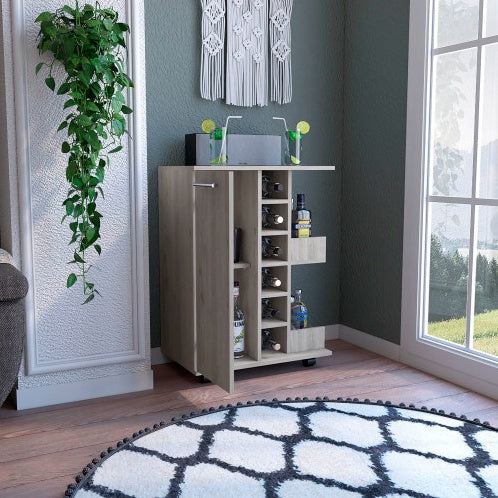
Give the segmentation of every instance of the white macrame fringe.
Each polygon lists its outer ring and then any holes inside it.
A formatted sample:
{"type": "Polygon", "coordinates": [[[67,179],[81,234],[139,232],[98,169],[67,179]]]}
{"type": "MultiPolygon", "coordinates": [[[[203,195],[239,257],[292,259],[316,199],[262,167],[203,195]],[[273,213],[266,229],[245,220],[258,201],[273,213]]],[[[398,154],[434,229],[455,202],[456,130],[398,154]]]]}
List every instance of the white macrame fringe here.
{"type": "Polygon", "coordinates": [[[225,26],[226,0],[200,0],[202,9],[202,44],[201,61],[200,90],[202,98],[210,100],[216,100],[224,97],[225,87],[225,83],[224,79],[225,73],[225,26]]]}
{"type": "Polygon", "coordinates": [[[227,52],[226,103],[239,106],[268,106],[268,0],[227,0],[227,52]]]}
{"type": "Polygon", "coordinates": [[[293,0],[270,0],[269,28],[270,34],[271,58],[271,100],[280,104],[286,104],[291,102],[292,98],[292,75],[291,52],[292,47],[291,42],[291,21],[293,4],[293,0]]]}

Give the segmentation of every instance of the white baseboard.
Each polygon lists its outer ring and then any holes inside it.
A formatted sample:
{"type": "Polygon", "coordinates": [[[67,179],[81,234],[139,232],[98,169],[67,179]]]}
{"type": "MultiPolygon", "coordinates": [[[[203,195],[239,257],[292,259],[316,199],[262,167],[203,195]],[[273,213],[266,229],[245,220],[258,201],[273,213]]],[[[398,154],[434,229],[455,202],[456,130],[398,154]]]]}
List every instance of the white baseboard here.
{"type": "Polygon", "coordinates": [[[155,348],[151,348],[151,365],[155,365],[168,363],[172,362],[162,353],[161,347],[153,347],[155,348]]]}
{"type": "Polygon", "coordinates": [[[452,368],[414,354],[405,351],[401,355],[401,362],[412,367],[445,380],[486,396],[490,397],[495,400],[498,400],[498,382],[493,374],[487,378],[471,375],[468,371],[458,370],[458,362],[455,363],[456,368],[452,368]]]}
{"type": "Polygon", "coordinates": [[[362,332],[341,324],[339,326],[339,338],[345,341],[393,360],[398,361],[400,360],[400,346],[372,335],[362,332]]]}
{"type": "Polygon", "coordinates": [[[64,403],[134,392],[153,389],[153,374],[152,370],[129,374],[93,379],[69,383],[52,385],[26,389],[18,389],[14,391],[17,410],[21,410],[64,403]]]}
{"type": "Polygon", "coordinates": [[[325,339],[328,340],[332,340],[339,339],[340,337],[340,327],[339,323],[334,325],[329,325],[325,326],[325,339]]]}

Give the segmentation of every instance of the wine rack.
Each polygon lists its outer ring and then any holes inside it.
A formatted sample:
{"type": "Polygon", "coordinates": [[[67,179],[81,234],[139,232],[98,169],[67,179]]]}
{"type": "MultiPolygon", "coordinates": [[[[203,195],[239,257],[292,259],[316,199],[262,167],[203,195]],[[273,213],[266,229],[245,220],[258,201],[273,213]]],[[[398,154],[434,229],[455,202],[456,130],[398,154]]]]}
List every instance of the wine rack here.
{"type": "Polygon", "coordinates": [[[334,171],[334,166],[299,167],[269,166],[168,166],[159,168],[161,319],[162,340],[161,347],[164,354],[197,375],[202,375],[230,392],[234,392],[234,371],[272,364],[323,357],[333,353],[325,347],[325,327],[317,327],[292,331],[290,306],[292,265],[325,262],[326,238],[291,239],[292,171],[334,171]],[[233,281],[240,282],[240,306],[245,316],[245,357],[233,359],[233,281]],[[261,227],[263,206],[283,216],[284,224],[265,228],[261,227]],[[262,176],[268,176],[283,186],[283,190],[274,192],[271,198],[262,198],[262,176]],[[262,349],[261,331],[269,328],[275,340],[281,344],[281,350],[262,349]],[[269,237],[273,245],[281,247],[281,255],[265,259],[262,254],[262,241],[269,237]],[[283,282],[279,288],[262,286],[262,271],[266,267],[283,282]],[[240,262],[233,263],[233,229],[242,228],[240,262]],[[262,318],[262,302],[267,298],[279,312],[278,318],[262,318]]]}

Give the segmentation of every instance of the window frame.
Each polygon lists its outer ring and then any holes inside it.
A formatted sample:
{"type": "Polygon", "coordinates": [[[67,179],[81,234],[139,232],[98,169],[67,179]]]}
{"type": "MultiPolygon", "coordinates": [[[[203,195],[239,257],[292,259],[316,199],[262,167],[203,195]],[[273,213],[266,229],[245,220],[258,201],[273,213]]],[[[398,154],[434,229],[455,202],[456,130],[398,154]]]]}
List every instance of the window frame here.
{"type": "MultiPolygon", "coordinates": [[[[426,311],[425,294],[427,274],[426,265],[429,252],[427,237],[428,210],[429,202],[441,197],[428,195],[428,168],[430,136],[429,120],[432,77],[432,32],[433,0],[411,0],[410,11],[406,152],[405,181],[404,232],[402,297],[402,309],[400,359],[406,363],[487,395],[498,398],[498,363],[489,357],[437,339],[422,335],[426,311]]],[[[476,182],[474,177],[474,187],[472,199],[464,199],[462,204],[473,204],[472,213],[476,212],[475,188],[476,182]]],[[[461,197],[444,197],[446,203],[460,203],[461,197]]],[[[458,46],[469,48],[468,42],[452,46],[452,51],[458,46]]],[[[474,289],[473,279],[469,278],[469,291],[474,289]]],[[[486,45],[493,39],[498,40],[498,36],[487,38],[486,45]]],[[[482,13],[484,0],[480,0],[480,16],[482,13]]],[[[471,246],[469,257],[475,260],[471,246]]],[[[478,50],[483,48],[480,42],[478,50]]],[[[472,216],[471,231],[474,220],[472,216]]],[[[476,123],[480,120],[477,114],[476,123]]]]}

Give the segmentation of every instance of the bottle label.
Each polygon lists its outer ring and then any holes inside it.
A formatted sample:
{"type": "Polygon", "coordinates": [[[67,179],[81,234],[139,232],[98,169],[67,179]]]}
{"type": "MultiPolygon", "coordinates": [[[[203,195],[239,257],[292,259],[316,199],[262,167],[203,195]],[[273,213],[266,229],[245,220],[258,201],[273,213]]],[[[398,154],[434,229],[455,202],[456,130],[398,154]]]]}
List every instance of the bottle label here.
{"type": "Polygon", "coordinates": [[[296,324],[296,328],[300,329],[308,327],[307,326],[308,313],[306,312],[295,312],[293,313],[294,317],[294,320],[296,324]]]}
{"type": "Polygon", "coordinates": [[[243,320],[234,320],[234,353],[239,353],[244,351],[244,335],[245,329],[243,320]]]}

